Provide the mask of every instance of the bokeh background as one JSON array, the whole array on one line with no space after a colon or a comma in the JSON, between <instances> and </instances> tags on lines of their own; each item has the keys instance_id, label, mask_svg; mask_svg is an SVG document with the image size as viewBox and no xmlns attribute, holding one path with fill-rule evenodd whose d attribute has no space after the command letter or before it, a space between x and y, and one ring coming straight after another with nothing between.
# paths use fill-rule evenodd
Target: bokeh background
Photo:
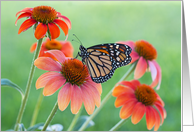
<instances>
[{"instance_id":1,"label":"bokeh background","mask_svg":"<svg viewBox=\"0 0 194 132\"><path fill-rule=\"evenodd\" d=\"M36 40L33 34L33 28L29 29L19 35L17 33L21 23L26 19L24 18L19 20L17 25L15 27L16 13L26 7L33 7L41 5L46 5L51 6L71 20L72 24L72 28L69 32L68 40L71 41L74 48L74 56L76 56L79 49L79 43L73 42L71 40L76 38L71 34L76 34L86 48L87 47L98 44L110 42L125 41L130 40L135 41L143 39L151 43L157 50L158 55L157 60L162 70L162 79L161 88L157 92L165 103L165 108L167 112L167 116L162 126L160 126L159 131L181 131L181 2L168 2L170 1L156 2L152 1L148 2L138 1L139 2L127 1L58 1L54 2L50 1L1 1L1 78L7 78L21 87L25 91L26 84L30 70L33 53L29 52L31 46ZM13 129L21 103L21 96L16 90L9 87L1 87L1 130ZM85 130L96 131L108 130L121 120L119 117L120 108L115 108L114 105L115 97L111 97L107 103L93 120L95 125ZM36 90L35 85L36 80L44 71L36 69L31 89L26 108L24 113L22 122L27 129L29 127L36 102L41 90ZM40 111L38 116L37 123L45 122L53 107L57 99L58 91L55 94L44 98L40 107ZM103 90L101 98L102 100L119 79L123 76L130 66L125 66L116 70L113 77L108 81L102 84ZM61 123L63 126L66 131L74 116L70 111L70 106L64 111L58 110L51 124ZM138 131L147 130L145 117L136 125L132 124L130 119L120 128L117 130L128 131ZM148 72L140 79L141 83L151 84L151 74ZM61 36L56 40L65 40L64 34L61 29ZM81 115L87 115L87 114L84 108ZM129 80L133 79L133 74L127 79Z\"/></svg>"}]
</instances>

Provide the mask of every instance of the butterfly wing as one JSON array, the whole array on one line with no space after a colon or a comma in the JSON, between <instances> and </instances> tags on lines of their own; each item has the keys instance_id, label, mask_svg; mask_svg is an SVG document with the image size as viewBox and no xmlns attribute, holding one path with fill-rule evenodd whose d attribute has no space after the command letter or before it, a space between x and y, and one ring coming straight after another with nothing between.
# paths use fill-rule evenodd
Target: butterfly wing
<instances>
[{"instance_id":1,"label":"butterfly wing","mask_svg":"<svg viewBox=\"0 0 194 132\"><path fill-rule=\"evenodd\" d=\"M118 67L126 65L130 63L131 62L131 58L129 54L131 53L131 48L128 46L123 44L111 43L109 44L103 44L97 45L87 48L87 53L89 53L89 55L88 56L84 58L84 62L85 62L89 70L89 72L93 81L97 83L102 83L106 81L111 78L114 73L114 72Z\"/></svg>"}]
</instances>

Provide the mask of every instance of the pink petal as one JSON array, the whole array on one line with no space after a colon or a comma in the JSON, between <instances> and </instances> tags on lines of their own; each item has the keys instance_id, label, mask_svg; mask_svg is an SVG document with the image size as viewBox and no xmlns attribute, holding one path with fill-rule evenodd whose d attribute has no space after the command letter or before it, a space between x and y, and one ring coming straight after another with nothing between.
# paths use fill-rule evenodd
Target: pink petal
<instances>
[{"instance_id":1,"label":"pink petal","mask_svg":"<svg viewBox=\"0 0 194 132\"><path fill-rule=\"evenodd\" d=\"M102 91L102 87L100 83L96 83L92 81L90 75L87 79L86 83L85 84L91 87L97 88L98 91L101 96Z\"/></svg>"},{"instance_id":2,"label":"pink petal","mask_svg":"<svg viewBox=\"0 0 194 132\"><path fill-rule=\"evenodd\" d=\"M36 84L36 88L38 89L44 87L45 87L45 86L48 82L49 81L53 79L57 76L61 76L61 73L52 72L48 72L43 74L37 79Z\"/></svg>"},{"instance_id":3,"label":"pink petal","mask_svg":"<svg viewBox=\"0 0 194 132\"><path fill-rule=\"evenodd\" d=\"M160 88L161 82L161 75L162 77L161 73L161 69L159 65L158 65L156 61L153 61L153 63L155 66L157 70L157 75L155 79L151 85L151 87L155 87L158 83L158 85L156 89L158 90Z\"/></svg>"},{"instance_id":4,"label":"pink petal","mask_svg":"<svg viewBox=\"0 0 194 132\"><path fill-rule=\"evenodd\" d=\"M152 109L155 109L151 106L147 106L146 109L146 117L147 129L150 130L152 129L155 123L155 115L153 111L155 111Z\"/></svg>"},{"instance_id":5,"label":"pink petal","mask_svg":"<svg viewBox=\"0 0 194 132\"><path fill-rule=\"evenodd\" d=\"M49 53L53 55L61 64L66 60L67 60L67 57L65 57L64 53L59 50L49 50L45 52L48 53Z\"/></svg>"},{"instance_id":6,"label":"pink petal","mask_svg":"<svg viewBox=\"0 0 194 132\"><path fill-rule=\"evenodd\" d=\"M63 76L56 76L56 77L49 81L48 82L44 88L43 90L43 94L44 96L48 96L54 94L61 86L65 84L66 80Z\"/></svg>"},{"instance_id":7,"label":"pink petal","mask_svg":"<svg viewBox=\"0 0 194 132\"><path fill-rule=\"evenodd\" d=\"M159 129L160 123L160 116L158 112L156 111L158 110L153 109L153 112L155 116L155 122L154 131L157 131Z\"/></svg>"},{"instance_id":8,"label":"pink petal","mask_svg":"<svg viewBox=\"0 0 194 132\"><path fill-rule=\"evenodd\" d=\"M38 68L43 70L52 71L61 71L62 67L57 61L55 61L52 59L48 57L41 57L37 58L34 62L34 65Z\"/></svg>"},{"instance_id":9,"label":"pink petal","mask_svg":"<svg viewBox=\"0 0 194 132\"><path fill-rule=\"evenodd\" d=\"M132 115L131 120L133 124L137 124L143 117L145 112L146 112L146 108L145 105L140 102L138 102L135 106L133 110L133 111Z\"/></svg>"},{"instance_id":10,"label":"pink petal","mask_svg":"<svg viewBox=\"0 0 194 132\"><path fill-rule=\"evenodd\" d=\"M73 114L77 114L82 105L82 92L80 88L76 85L73 85L71 89L72 89L71 100L71 111Z\"/></svg>"},{"instance_id":11,"label":"pink petal","mask_svg":"<svg viewBox=\"0 0 194 132\"><path fill-rule=\"evenodd\" d=\"M134 78L137 79L141 78L146 71L147 67L147 63L145 59L141 56L136 66L134 74Z\"/></svg>"},{"instance_id":12,"label":"pink petal","mask_svg":"<svg viewBox=\"0 0 194 132\"><path fill-rule=\"evenodd\" d=\"M88 86L90 85L84 84L80 87L83 88L81 87L85 87L90 94L92 96L95 103L97 107L99 107L101 102L100 94L99 93L97 89L98 88L92 87Z\"/></svg>"},{"instance_id":13,"label":"pink petal","mask_svg":"<svg viewBox=\"0 0 194 132\"><path fill-rule=\"evenodd\" d=\"M137 52L133 51L132 51L130 55L132 58L131 63L130 61L131 65L133 63L140 58L139 54Z\"/></svg>"},{"instance_id":14,"label":"pink petal","mask_svg":"<svg viewBox=\"0 0 194 132\"><path fill-rule=\"evenodd\" d=\"M153 62L148 60L148 64L151 71L151 75L153 82L156 78L157 74L157 70Z\"/></svg>"},{"instance_id":15,"label":"pink petal","mask_svg":"<svg viewBox=\"0 0 194 132\"><path fill-rule=\"evenodd\" d=\"M84 104L86 110L89 115L91 115L93 112L95 108L95 104L94 100L92 96L89 92L87 88L86 90L86 87L81 87L82 93L82 97Z\"/></svg>"},{"instance_id":16,"label":"pink petal","mask_svg":"<svg viewBox=\"0 0 194 132\"><path fill-rule=\"evenodd\" d=\"M68 83L66 83L59 92L58 97L58 105L60 110L62 111L66 109L70 101L72 92L73 91L72 84Z\"/></svg>"},{"instance_id":17,"label":"pink petal","mask_svg":"<svg viewBox=\"0 0 194 132\"><path fill-rule=\"evenodd\" d=\"M124 105L121 109L120 112L120 118L122 119L126 119L131 116L132 113L135 105L137 104L137 101L133 100L130 101L125 104Z\"/></svg>"}]
</instances>

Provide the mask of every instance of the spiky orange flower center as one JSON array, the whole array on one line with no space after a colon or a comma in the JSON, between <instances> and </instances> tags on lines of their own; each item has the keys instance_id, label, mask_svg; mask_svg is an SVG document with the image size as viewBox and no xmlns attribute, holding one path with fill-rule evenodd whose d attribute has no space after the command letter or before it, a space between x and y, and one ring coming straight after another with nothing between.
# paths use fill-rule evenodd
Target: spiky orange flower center
<instances>
[{"instance_id":1,"label":"spiky orange flower center","mask_svg":"<svg viewBox=\"0 0 194 132\"><path fill-rule=\"evenodd\" d=\"M36 21L41 23L46 24L53 22L53 19L54 21L57 17L57 13L55 9L49 6L36 6L38 7L34 7L32 11L33 12L32 14L32 18L36 20Z\"/></svg>"},{"instance_id":2,"label":"spiky orange flower center","mask_svg":"<svg viewBox=\"0 0 194 132\"><path fill-rule=\"evenodd\" d=\"M57 49L55 50L60 50L62 48L62 44L58 41L52 39L52 40L47 41L45 45L48 50Z\"/></svg>"},{"instance_id":3,"label":"spiky orange flower center","mask_svg":"<svg viewBox=\"0 0 194 132\"><path fill-rule=\"evenodd\" d=\"M154 89L147 85L143 84L139 86L135 91L135 95L139 102L141 102L145 105L147 106L149 105L153 105L157 98L156 94L154 90Z\"/></svg>"},{"instance_id":4,"label":"spiky orange flower center","mask_svg":"<svg viewBox=\"0 0 194 132\"><path fill-rule=\"evenodd\" d=\"M135 44L135 51L140 55L138 56L143 56L143 58L147 60L151 60L156 59L157 55L157 52L155 48L149 43L143 40L139 40L141 41L137 41Z\"/></svg>"},{"instance_id":5,"label":"spiky orange flower center","mask_svg":"<svg viewBox=\"0 0 194 132\"><path fill-rule=\"evenodd\" d=\"M75 84L79 86L85 82L86 80L87 82L87 77L89 76L88 71L86 65L83 65L83 63L77 59L70 59L66 60L63 64L62 69L62 73L66 79L66 81L72 83L70 84Z\"/></svg>"}]
</instances>

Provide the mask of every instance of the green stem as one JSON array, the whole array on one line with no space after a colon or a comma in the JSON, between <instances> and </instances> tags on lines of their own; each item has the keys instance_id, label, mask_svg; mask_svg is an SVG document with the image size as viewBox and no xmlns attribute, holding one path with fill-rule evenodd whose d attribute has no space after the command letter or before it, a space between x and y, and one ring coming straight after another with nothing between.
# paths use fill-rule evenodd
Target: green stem
<instances>
[{"instance_id":1,"label":"green stem","mask_svg":"<svg viewBox=\"0 0 194 132\"><path fill-rule=\"evenodd\" d=\"M83 106L82 106L79 111L74 117L74 118L71 123L67 131L72 131L75 125L76 124L79 117L82 111Z\"/></svg>"},{"instance_id":2,"label":"green stem","mask_svg":"<svg viewBox=\"0 0 194 132\"><path fill-rule=\"evenodd\" d=\"M121 119L116 125L112 127L109 131L115 131L123 125L127 120L128 119Z\"/></svg>"},{"instance_id":3,"label":"green stem","mask_svg":"<svg viewBox=\"0 0 194 132\"><path fill-rule=\"evenodd\" d=\"M42 94L43 88L41 91L36 105L35 108L32 118L30 126L33 126L36 122L36 121L39 111L43 98L43 92Z\"/></svg>"},{"instance_id":4,"label":"green stem","mask_svg":"<svg viewBox=\"0 0 194 132\"><path fill-rule=\"evenodd\" d=\"M96 109L93 113L84 123L78 131L83 131L91 120L92 120L101 109L104 105L109 99L111 96L112 98L112 92L114 88L114 86L110 91L104 98L101 103L101 105L97 108ZM134 65L133 63L127 72L118 82L120 82L126 79L126 77L127 79L129 75L134 71L136 64L135 62Z\"/></svg>"},{"instance_id":5,"label":"green stem","mask_svg":"<svg viewBox=\"0 0 194 132\"><path fill-rule=\"evenodd\" d=\"M49 124L52 120L58 109L58 102L56 102L55 105L52 110L44 125L42 130L40 131L46 131L46 127L47 128Z\"/></svg>"},{"instance_id":6,"label":"green stem","mask_svg":"<svg viewBox=\"0 0 194 132\"><path fill-rule=\"evenodd\" d=\"M42 38L38 40L36 50L34 54L33 60L32 61L31 68L27 84L25 94L20 108L18 116L16 122L14 130L17 131L18 131L18 128L20 127L18 127L21 122L23 116L24 110L26 105L30 90L32 81L33 79L33 77L35 69L34 60L38 58L36 57L38 57L42 42L43 39Z\"/></svg>"}]
</instances>

